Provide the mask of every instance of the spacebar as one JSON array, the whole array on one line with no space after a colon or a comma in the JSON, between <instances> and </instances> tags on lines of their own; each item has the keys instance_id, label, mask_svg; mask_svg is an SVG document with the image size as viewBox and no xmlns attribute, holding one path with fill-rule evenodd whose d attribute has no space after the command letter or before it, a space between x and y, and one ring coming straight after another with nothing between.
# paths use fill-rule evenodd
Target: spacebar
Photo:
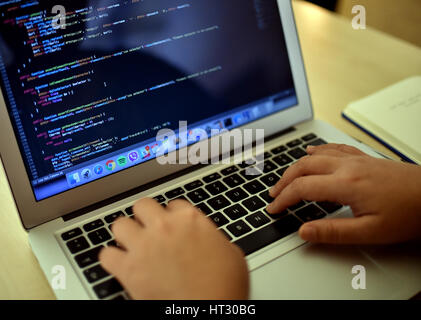
<instances>
[{"instance_id":1,"label":"spacebar","mask_svg":"<svg viewBox=\"0 0 421 320\"><path fill-rule=\"evenodd\" d=\"M234 242L237 245L241 248L246 256L266 246L291 234L298 230L302 223L294 216L290 214L263 228L253 233Z\"/></svg>"}]
</instances>

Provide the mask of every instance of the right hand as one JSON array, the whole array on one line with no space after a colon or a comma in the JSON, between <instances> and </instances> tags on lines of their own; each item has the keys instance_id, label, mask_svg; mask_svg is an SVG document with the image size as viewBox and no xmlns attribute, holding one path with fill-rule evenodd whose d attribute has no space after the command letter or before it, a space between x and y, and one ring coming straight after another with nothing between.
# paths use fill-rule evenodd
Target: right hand
<instances>
[{"instance_id":1,"label":"right hand","mask_svg":"<svg viewBox=\"0 0 421 320\"><path fill-rule=\"evenodd\" d=\"M373 158L353 147L343 145L329 144L316 147L308 147L307 152L310 155L303 158L288 169L278 183L271 189L270 194L275 199L267 209L269 213L278 213L301 200L337 202L352 207L355 218L345 218L325 219L309 222L301 226L299 233L302 238L311 242L346 244L380 244L401 242L421 238L421 167L388 160Z\"/></svg>"}]
</instances>

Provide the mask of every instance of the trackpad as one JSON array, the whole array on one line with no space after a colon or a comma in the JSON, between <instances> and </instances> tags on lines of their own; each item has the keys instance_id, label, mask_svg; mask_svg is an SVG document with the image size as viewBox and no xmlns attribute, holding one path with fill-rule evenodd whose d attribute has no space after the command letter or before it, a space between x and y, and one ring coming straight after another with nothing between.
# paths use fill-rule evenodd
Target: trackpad
<instances>
[{"instance_id":1,"label":"trackpad","mask_svg":"<svg viewBox=\"0 0 421 320\"><path fill-rule=\"evenodd\" d=\"M256 269L251 272L251 299L390 299L396 296L396 290L399 286L399 280L391 274L386 272L367 254L355 246L342 246L306 244Z\"/></svg>"}]
</instances>

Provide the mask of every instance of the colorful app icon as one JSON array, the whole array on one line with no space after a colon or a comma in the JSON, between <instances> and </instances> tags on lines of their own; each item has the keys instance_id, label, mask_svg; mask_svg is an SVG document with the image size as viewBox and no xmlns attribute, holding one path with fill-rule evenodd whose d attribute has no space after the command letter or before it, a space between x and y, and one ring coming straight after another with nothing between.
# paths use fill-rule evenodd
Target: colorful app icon
<instances>
[{"instance_id":1,"label":"colorful app icon","mask_svg":"<svg viewBox=\"0 0 421 320\"><path fill-rule=\"evenodd\" d=\"M133 151L128 154L128 158L130 162L134 162L138 160L139 156L138 152L137 151Z\"/></svg>"},{"instance_id":2,"label":"colorful app icon","mask_svg":"<svg viewBox=\"0 0 421 320\"><path fill-rule=\"evenodd\" d=\"M150 147L148 146L145 147L145 148L141 150L142 158L142 159L146 159L147 158L151 155L150 151Z\"/></svg>"},{"instance_id":3,"label":"colorful app icon","mask_svg":"<svg viewBox=\"0 0 421 320\"><path fill-rule=\"evenodd\" d=\"M127 164L127 158L124 156L120 156L117 160L117 162L119 166L123 166Z\"/></svg>"},{"instance_id":4,"label":"colorful app icon","mask_svg":"<svg viewBox=\"0 0 421 320\"><path fill-rule=\"evenodd\" d=\"M188 138L188 142L193 142L200 141L207 138L207 134L203 129L199 128L195 128L195 129L189 131Z\"/></svg>"},{"instance_id":5,"label":"colorful app icon","mask_svg":"<svg viewBox=\"0 0 421 320\"><path fill-rule=\"evenodd\" d=\"M80 178L78 173L76 173L78 172L74 173L68 176L68 178L70 185L72 185L76 184L80 182Z\"/></svg>"},{"instance_id":6,"label":"colorful app icon","mask_svg":"<svg viewBox=\"0 0 421 320\"><path fill-rule=\"evenodd\" d=\"M245 122L246 121L250 121L251 119L251 115L250 111L246 110L248 111L244 111L242 115Z\"/></svg>"},{"instance_id":7,"label":"colorful app icon","mask_svg":"<svg viewBox=\"0 0 421 320\"><path fill-rule=\"evenodd\" d=\"M86 180L90 179L92 175L92 171L89 169L85 169L83 170L82 170L81 174L82 178Z\"/></svg>"},{"instance_id":8,"label":"colorful app icon","mask_svg":"<svg viewBox=\"0 0 421 320\"><path fill-rule=\"evenodd\" d=\"M243 116L241 115L243 114L238 114L234 116L233 119L234 124L239 125L237 124L242 124L244 120Z\"/></svg>"},{"instance_id":9,"label":"colorful app icon","mask_svg":"<svg viewBox=\"0 0 421 320\"><path fill-rule=\"evenodd\" d=\"M103 167L100 165L98 165L94 167L94 171L96 175L101 175L103 172Z\"/></svg>"},{"instance_id":10,"label":"colorful app icon","mask_svg":"<svg viewBox=\"0 0 421 320\"><path fill-rule=\"evenodd\" d=\"M166 137L162 140L159 140L158 143L159 144L157 150L157 154L160 156L166 154L170 149L170 141L168 137Z\"/></svg>"},{"instance_id":11,"label":"colorful app icon","mask_svg":"<svg viewBox=\"0 0 421 320\"><path fill-rule=\"evenodd\" d=\"M107 170L112 171L116 168L116 164L114 160L109 160L106 162L106 166Z\"/></svg>"},{"instance_id":12,"label":"colorful app icon","mask_svg":"<svg viewBox=\"0 0 421 320\"><path fill-rule=\"evenodd\" d=\"M151 144L150 149L152 153L153 154L155 155L157 153L159 145L157 144L159 143L156 143L152 145Z\"/></svg>"},{"instance_id":13,"label":"colorful app icon","mask_svg":"<svg viewBox=\"0 0 421 320\"><path fill-rule=\"evenodd\" d=\"M222 121L218 120L219 121L216 121L213 123L214 129L221 129L219 130L223 129L223 125Z\"/></svg>"}]
</instances>

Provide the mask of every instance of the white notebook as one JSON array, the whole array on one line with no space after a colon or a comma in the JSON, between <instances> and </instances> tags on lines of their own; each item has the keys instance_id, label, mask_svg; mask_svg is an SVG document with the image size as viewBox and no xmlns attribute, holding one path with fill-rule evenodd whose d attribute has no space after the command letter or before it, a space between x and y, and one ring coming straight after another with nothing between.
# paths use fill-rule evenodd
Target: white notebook
<instances>
[{"instance_id":1,"label":"white notebook","mask_svg":"<svg viewBox=\"0 0 421 320\"><path fill-rule=\"evenodd\" d=\"M357 126L372 136L400 156L405 160L421 164L421 76L409 78L358 101L349 104L343 112L343 116Z\"/></svg>"}]
</instances>

